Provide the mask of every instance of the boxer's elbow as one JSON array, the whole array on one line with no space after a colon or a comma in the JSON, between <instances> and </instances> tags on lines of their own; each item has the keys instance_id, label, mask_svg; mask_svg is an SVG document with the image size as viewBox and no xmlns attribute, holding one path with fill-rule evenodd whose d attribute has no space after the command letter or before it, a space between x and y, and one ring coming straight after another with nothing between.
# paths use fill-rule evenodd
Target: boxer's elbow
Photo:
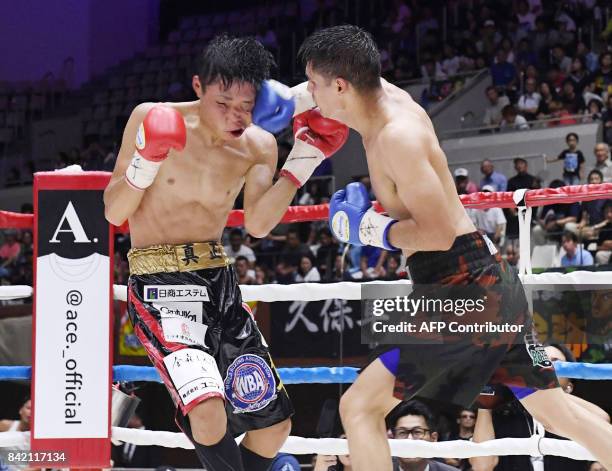
<instances>
[{"instance_id":1,"label":"boxer's elbow","mask_svg":"<svg viewBox=\"0 0 612 471\"><path fill-rule=\"evenodd\" d=\"M264 223L256 218L252 218L247 216L248 213L245 212L245 219L244 223L245 225L245 229L251 237L260 238L265 238L269 233L272 227L266 227Z\"/></svg>"},{"instance_id":2,"label":"boxer's elbow","mask_svg":"<svg viewBox=\"0 0 612 471\"><path fill-rule=\"evenodd\" d=\"M105 207L105 217L107 221L111 224L115 226L120 226L125 222L127 218L123 215L122 214L118 214L117 211L113 211L109 205L108 205L106 206Z\"/></svg>"}]
</instances>

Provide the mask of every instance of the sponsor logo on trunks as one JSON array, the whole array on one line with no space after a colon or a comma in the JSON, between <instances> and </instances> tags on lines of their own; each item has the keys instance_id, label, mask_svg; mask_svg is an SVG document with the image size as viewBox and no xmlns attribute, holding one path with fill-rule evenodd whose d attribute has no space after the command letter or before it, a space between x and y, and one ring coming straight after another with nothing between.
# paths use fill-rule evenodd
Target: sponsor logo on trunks
<instances>
[{"instance_id":1,"label":"sponsor logo on trunks","mask_svg":"<svg viewBox=\"0 0 612 471\"><path fill-rule=\"evenodd\" d=\"M270 402L276 398L276 382L272 370L265 360L257 355L247 354L240 356L234 360L227 370L227 374L224 382L225 394L232 405L235 413L253 412L265 408Z\"/></svg>"},{"instance_id":2,"label":"sponsor logo on trunks","mask_svg":"<svg viewBox=\"0 0 612 471\"><path fill-rule=\"evenodd\" d=\"M553 364L548 357L543 346L537 342L532 334L525 335L525 340L527 352L531 358L534 366L538 366L542 368L552 368Z\"/></svg>"},{"instance_id":3,"label":"sponsor logo on trunks","mask_svg":"<svg viewBox=\"0 0 612 471\"><path fill-rule=\"evenodd\" d=\"M161 321L165 341L179 343L187 345L198 345L207 348L205 341L207 326L201 323L193 322L177 316L162 316Z\"/></svg>"},{"instance_id":4,"label":"sponsor logo on trunks","mask_svg":"<svg viewBox=\"0 0 612 471\"><path fill-rule=\"evenodd\" d=\"M169 302L165 303L152 303L153 307L159 311L162 317L181 317L194 322L202 323L203 315L203 307L201 303L197 302Z\"/></svg>"},{"instance_id":5,"label":"sponsor logo on trunks","mask_svg":"<svg viewBox=\"0 0 612 471\"><path fill-rule=\"evenodd\" d=\"M151 301L209 301L209 297L207 289L205 286L197 285L144 285L144 301L150 302Z\"/></svg>"}]
</instances>

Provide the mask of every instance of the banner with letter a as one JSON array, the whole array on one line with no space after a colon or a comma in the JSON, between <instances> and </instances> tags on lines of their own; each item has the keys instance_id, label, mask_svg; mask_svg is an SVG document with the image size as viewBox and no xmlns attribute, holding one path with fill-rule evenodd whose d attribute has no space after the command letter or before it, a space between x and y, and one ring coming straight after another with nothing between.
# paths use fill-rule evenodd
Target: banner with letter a
<instances>
[{"instance_id":1,"label":"banner with letter a","mask_svg":"<svg viewBox=\"0 0 612 471\"><path fill-rule=\"evenodd\" d=\"M35 241L35 262L32 394L33 412L31 446L37 457L50 457L46 464L56 468L83 467L110 467L110 386L112 378L111 320L112 296L112 230L104 216L103 191L108 181L108 174L100 172L81 172L75 173L53 172L36 173L34 179Z\"/></svg>"}]
</instances>

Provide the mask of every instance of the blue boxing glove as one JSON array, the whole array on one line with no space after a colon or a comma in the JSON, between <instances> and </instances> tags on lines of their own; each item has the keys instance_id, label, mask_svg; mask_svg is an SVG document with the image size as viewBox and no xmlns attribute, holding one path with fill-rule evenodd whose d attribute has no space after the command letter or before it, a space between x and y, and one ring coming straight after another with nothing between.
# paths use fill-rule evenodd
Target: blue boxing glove
<instances>
[{"instance_id":1,"label":"blue boxing glove","mask_svg":"<svg viewBox=\"0 0 612 471\"><path fill-rule=\"evenodd\" d=\"M329 207L329 223L331 231L341 242L348 242L355 245L368 245L380 247L389 250L397 250L388 240L389 229L397 221L387 216L377 213L370 202L367 189L363 184L357 182L349 184L345 189L337 191L331 199Z\"/></svg>"},{"instance_id":2,"label":"blue boxing glove","mask_svg":"<svg viewBox=\"0 0 612 471\"><path fill-rule=\"evenodd\" d=\"M311 94L307 90L307 81L292 88L274 80L264 80L256 99L255 105L252 111L252 120L254 124L271 133L278 133L287 127L294 116L316 106Z\"/></svg>"}]
</instances>

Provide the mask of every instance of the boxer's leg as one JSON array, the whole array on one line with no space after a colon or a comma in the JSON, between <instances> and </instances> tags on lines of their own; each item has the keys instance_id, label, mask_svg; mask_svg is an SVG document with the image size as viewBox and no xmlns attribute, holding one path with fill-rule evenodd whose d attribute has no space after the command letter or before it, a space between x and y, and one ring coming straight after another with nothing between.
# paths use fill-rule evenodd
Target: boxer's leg
<instances>
[{"instance_id":1,"label":"boxer's leg","mask_svg":"<svg viewBox=\"0 0 612 471\"><path fill-rule=\"evenodd\" d=\"M340 399L340 413L343 425L347 435L352 466L355 471L368 471L372 470L383 471L392 469L391 455L386 433L385 416L397 404L397 400L392 396L396 378L380 359L376 359L361 372L357 379Z\"/></svg>"},{"instance_id":2,"label":"boxer's leg","mask_svg":"<svg viewBox=\"0 0 612 471\"><path fill-rule=\"evenodd\" d=\"M245 470L262 471L266 471L270 466L274 458L289 435L291 428L291 423L290 419L286 419L281 422L266 428L256 430L252 430L247 433L240 446L242 460Z\"/></svg>"},{"instance_id":3,"label":"boxer's leg","mask_svg":"<svg viewBox=\"0 0 612 471\"><path fill-rule=\"evenodd\" d=\"M610 447L612 443L612 426L601 418L584 408L579 406L560 388L538 390L521 399L521 403L536 420L543 424L545 428L570 439L582 445L594 454L602 465L608 469L612 469L612 451Z\"/></svg>"}]
</instances>

